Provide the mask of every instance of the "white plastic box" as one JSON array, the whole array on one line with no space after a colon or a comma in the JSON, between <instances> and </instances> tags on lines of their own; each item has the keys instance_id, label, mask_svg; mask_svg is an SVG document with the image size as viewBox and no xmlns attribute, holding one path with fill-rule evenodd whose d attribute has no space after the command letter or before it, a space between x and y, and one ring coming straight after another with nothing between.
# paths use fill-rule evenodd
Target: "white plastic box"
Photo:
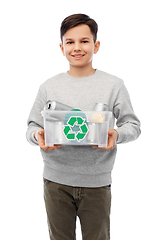
<instances>
[{"instance_id":1,"label":"white plastic box","mask_svg":"<svg viewBox=\"0 0 168 240\"><path fill-rule=\"evenodd\" d=\"M73 109L75 110L69 111L45 110L41 112L44 121L45 139L45 146L53 146L54 144L77 145L97 145L100 147L106 147L107 145L108 138L109 122L112 117L112 113L109 111L82 111Z\"/></svg>"}]
</instances>

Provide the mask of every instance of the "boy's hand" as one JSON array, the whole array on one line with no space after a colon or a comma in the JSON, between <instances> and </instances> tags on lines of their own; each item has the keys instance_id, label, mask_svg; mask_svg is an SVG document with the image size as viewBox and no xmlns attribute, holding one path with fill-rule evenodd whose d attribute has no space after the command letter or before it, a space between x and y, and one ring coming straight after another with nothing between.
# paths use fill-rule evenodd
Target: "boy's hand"
<instances>
[{"instance_id":1,"label":"boy's hand","mask_svg":"<svg viewBox=\"0 0 168 240\"><path fill-rule=\"evenodd\" d=\"M103 147L101 148L96 145L93 145L92 148L100 149L105 150L111 150L115 148L116 142L118 138L118 133L117 131L113 129L109 129L108 134L108 140L107 147Z\"/></svg>"},{"instance_id":2,"label":"boy's hand","mask_svg":"<svg viewBox=\"0 0 168 240\"><path fill-rule=\"evenodd\" d=\"M35 139L38 141L40 148L46 151L50 151L58 148L62 146L58 144L59 145L55 145L51 147L47 146L45 146L44 131L44 129L39 129L41 130L36 131L34 135Z\"/></svg>"}]
</instances>

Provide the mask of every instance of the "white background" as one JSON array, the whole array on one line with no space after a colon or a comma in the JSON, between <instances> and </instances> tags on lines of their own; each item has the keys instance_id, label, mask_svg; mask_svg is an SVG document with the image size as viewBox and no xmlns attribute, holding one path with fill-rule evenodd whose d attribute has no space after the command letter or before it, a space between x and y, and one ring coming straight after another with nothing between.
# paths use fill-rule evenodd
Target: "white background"
<instances>
[{"instance_id":1,"label":"white background","mask_svg":"<svg viewBox=\"0 0 168 240\"><path fill-rule=\"evenodd\" d=\"M59 48L60 39L59 32L61 21L70 14L79 13L86 13L96 20L99 26L98 39L101 43L100 51L94 57L94 67L122 78L130 94L134 109L142 124L142 133L138 140L134 142L118 146L118 153L112 175L113 181L112 190L111 229L111 239L116 240L150 240L168 240L167 226L168 222L168 156L167 152L168 134L167 96L168 64L168 35L167 31L168 11L166 0L145 0L137 1L133 0L91 1L84 1L28 0L7 0L0 3L0 51L1 107L1 127L0 194L0 211L1 225L0 238L4 240L11 239L24 240L49 239L43 197L43 184L42 180L43 162L38 147L31 146L26 140L25 135L27 127L27 119L39 87L45 80L57 74L68 70L68 63ZM77 221L77 240L82 240L79 221Z\"/></svg>"}]
</instances>

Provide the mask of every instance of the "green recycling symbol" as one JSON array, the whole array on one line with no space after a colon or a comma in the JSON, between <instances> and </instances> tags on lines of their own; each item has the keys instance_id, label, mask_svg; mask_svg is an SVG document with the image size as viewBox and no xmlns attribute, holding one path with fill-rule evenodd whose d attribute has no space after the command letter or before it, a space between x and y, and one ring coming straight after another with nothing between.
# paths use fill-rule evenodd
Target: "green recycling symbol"
<instances>
[{"instance_id":1,"label":"green recycling symbol","mask_svg":"<svg viewBox=\"0 0 168 240\"><path fill-rule=\"evenodd\" d=\"M85 122L85 119L80 116L72 116L68 119L67 124L68 125L64 125L64 127L63 132L65 136L68 140L75 140L79 141L83 140L86 136L89 130Z\"/></svg>"}]
</instances>

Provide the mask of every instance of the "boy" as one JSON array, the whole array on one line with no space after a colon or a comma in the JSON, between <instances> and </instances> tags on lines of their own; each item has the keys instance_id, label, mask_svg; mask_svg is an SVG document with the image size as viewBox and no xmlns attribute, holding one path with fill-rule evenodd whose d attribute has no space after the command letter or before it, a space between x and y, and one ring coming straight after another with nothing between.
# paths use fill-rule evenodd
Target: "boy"
<instances>
[{"instance_id":1,"label":"boy","mask_svg":"<svg viewBox=\"0 0 168 240\"><path fill-rule=\"evenodd\" d=\"M78 216L80 220L83 238L86 240L106 240L110 239L110 218L111 196L111 173L115 159L117 150L116 144L129 142L135 140L140 134L140 123L133 111L128 93L122 80L116 77L101 71L93 69L92 64L93 54L97 53L100 46L100 42L96 40L98 27L95 21L86 15L82 14L75 14L64 19L61 26L61 42L60 47L63 54L67 59L69 63L69 71L51 78L41 85L39 91L28 120L27 138L30 143L40 146L41 152L44 162L44 197L48 220L49 231L51 240L72 240L76 239L75 233L76 217ZM100 102L108 105L113 115L117 120L116 124L118 128L115 131L113 122L110 123L110 128L108 132L108 144L106 148L98 148L98 146L75 146L55 145L52 147L45 147L43 123L41 112L48 100L54 100L84 111L92 111L94 104Z\"/></svg>"}]
</instances>

